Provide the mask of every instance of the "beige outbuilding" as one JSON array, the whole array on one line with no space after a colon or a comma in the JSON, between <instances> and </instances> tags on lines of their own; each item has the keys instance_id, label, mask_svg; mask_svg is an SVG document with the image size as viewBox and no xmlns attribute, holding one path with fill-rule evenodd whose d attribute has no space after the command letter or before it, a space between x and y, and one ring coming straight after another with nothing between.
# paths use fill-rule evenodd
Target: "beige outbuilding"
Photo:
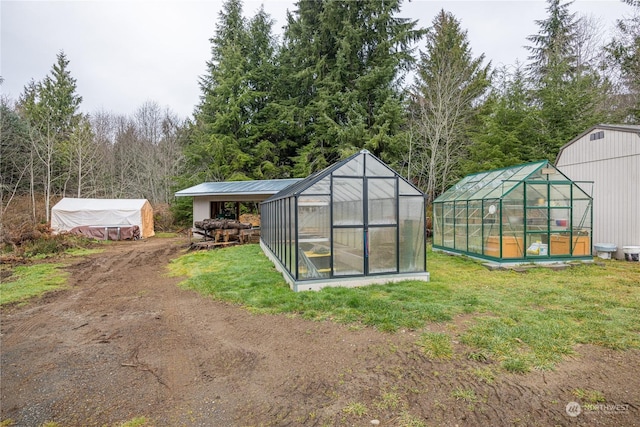
<instances>
[{"instance_id":1,"label":"beige outbuilding","mask_svg":"<svg viewBox=\"0 0 640 427\"><path fill-rule=\"evenodd\" d=\"M557 168L574 181L593 181L593 241L595 245L607 243L615 244L618 250L613 255L620 260L624 258L623 247L640 247L640 125L614 125L600 124L589 129L569 142L561 148L555 164Z\"/></svg>"}]
</instances>

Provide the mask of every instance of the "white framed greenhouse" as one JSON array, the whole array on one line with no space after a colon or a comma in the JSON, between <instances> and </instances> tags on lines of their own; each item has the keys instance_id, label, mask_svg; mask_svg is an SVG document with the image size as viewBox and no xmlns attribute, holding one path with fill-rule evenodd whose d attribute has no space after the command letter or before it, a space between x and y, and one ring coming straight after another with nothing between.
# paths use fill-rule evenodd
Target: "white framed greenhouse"
<instances>
[{"instance_id":1,"label":"white framed greenhouse","mask_svg":"<svg viewBox=\"0 0 640 427\"><path fill-rule=\"evenodd\" d=\"M274 262L294 291L321 289L326 286L357 286L403 280L429 280L429 275L426 269L426 254L425 199L423 193L365 149L358 153L282 190L261 204L261 246L269 258Z\"/></svg>"}]
</instances>

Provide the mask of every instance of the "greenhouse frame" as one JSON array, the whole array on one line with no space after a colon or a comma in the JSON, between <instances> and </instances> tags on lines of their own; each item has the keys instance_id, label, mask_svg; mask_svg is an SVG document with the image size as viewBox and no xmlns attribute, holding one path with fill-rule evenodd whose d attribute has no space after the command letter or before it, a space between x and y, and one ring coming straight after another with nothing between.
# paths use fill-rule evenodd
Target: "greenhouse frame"
<instances>
[{"instance_id":1,"label":"greenhouse frame","mask_svg":"<svg viewBox=\"0 0 640 427\"><path fill-rule=\"evenodd\" d=\"M582 187L593 183L571 181L547 160L469 175L450 188L433 202L433 248L503 263L554 262L572 260L592 260L592 198Z\"/></svg>"},{"instance_id":2,"label":"greenhouse frame","mask_svg":"<svg viewBox=\"0 0 640 427\"><path fill-rule=\"evenodd\" d=\"M366 150L355 154L284 189L261 204L261 245L265 253L275 264L294 291L317 290L327 286L355 286L404 280L429 280L429 275L426 269L426 253L425 198L423 193Z\"/></svg>"}]
</instances>

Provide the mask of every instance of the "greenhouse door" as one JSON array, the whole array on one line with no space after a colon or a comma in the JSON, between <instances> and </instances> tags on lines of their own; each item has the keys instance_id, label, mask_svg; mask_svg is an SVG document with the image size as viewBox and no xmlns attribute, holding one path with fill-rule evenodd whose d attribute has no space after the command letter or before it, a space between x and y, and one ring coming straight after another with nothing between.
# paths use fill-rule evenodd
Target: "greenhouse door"
<instances>
[{"instance_id":1,"label":"greenhouse door","mask_svg":"<svg viewBox=\"0 0 640 427\"><path fill-rule=\"evenodd\" d=\"M365 180L366 190L365 211L367 215L365 222L365 274L370 275L398 272L398 214L397 179L393 177L375 178L369 177Z\"/></svg>"}]
</instances>

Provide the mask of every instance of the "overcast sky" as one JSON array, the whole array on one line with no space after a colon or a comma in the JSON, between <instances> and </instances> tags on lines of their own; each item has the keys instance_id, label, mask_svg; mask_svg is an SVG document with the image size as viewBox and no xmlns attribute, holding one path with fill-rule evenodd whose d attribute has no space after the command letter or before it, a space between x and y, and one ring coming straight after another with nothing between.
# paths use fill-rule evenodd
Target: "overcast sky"
<instances>
[{"instance_id":1,"label":"overcast sky","mask_svg":"<svg viewBox=\"0 0 640 427\"><path fill-rule=\"evenodd\" d=\"M69 70L77 82L77 93L84 98L80 109L86 113L104 110L120 114L132 114L144 101L155 101L184 117L190 116L199 100L198 78L205 72L205 62L210 59L209 39L213 36L222 0L182 1L177 0L143 1L96 0L92 1L0 1L1 31L0 74L4 79L1 92L16 100L29 80L41 80L49 73L59 51L63 50L70 61ZM403 4L401 16L418 19L421 26L428 27L439 10L444 8L454 14L468 34L474 56L484 53L494 66L526 61L526 37L539 31L534 20L545 18L546 3L542 1L454 1L414 0ZM605 30L612 30L615 20L631 13L631 8L618 0L577 0L570 10L601 19ZM294 10L294 1L276 0L254 1L244 0L244 12L247 17L253 16L262 3L275 21L274 32L281 34L287 9Z\"/></svg>"}]
</instances>

